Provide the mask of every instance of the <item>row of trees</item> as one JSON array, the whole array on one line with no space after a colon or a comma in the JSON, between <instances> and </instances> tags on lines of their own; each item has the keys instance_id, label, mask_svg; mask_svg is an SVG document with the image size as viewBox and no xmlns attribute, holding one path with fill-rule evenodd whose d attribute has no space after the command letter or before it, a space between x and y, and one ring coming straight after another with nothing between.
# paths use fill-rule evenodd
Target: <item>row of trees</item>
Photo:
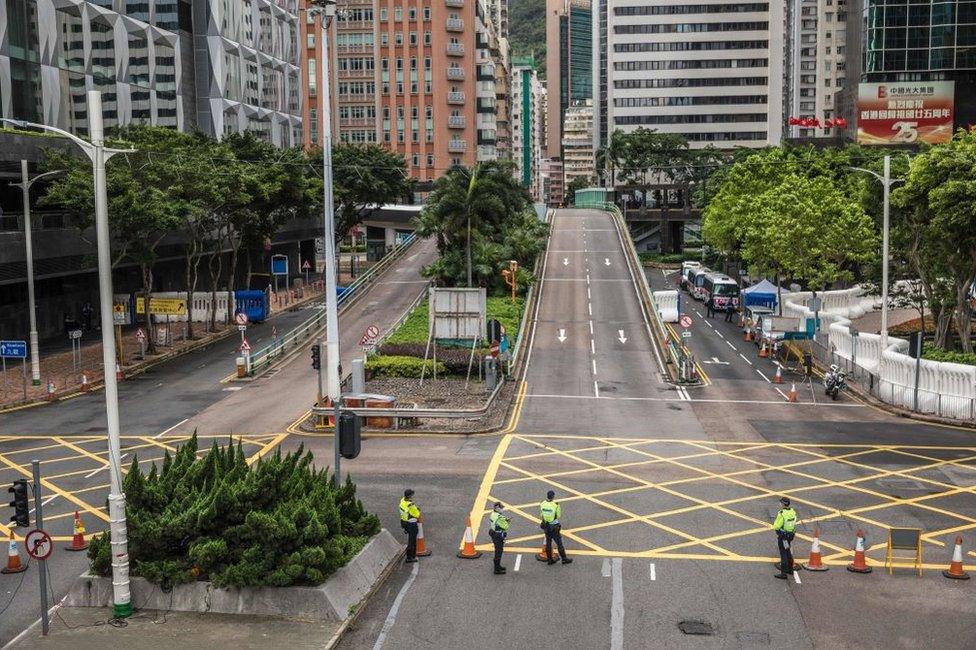
<instances>
[{"instance_id":1,"label":"row of trees","mask_svg":"<svg viewBox=\"0 0 976 650\"><path fill-rule=\"evenodd\" d=\"M114 156L106 165L108 203L113 265L132 264L139 266L144 299L154 290L154 271L164 239L181 242L184 259L184 291L196 291L203 263L214 298L222 283L230 293L236 286L242 252L246 267L245 286L249 285L253 270L251 252L269 249L273 235L290 220L318 216L322 209L321 151L308 153L298 148L280 149L250 133L228 135L219 141L197 133L183 133L161 127L133 126L116 130L112 140L134 149L135 153ZM404 199L411 192L403 158L377 146L337 145L333 151L337 240L359 221L371 205ZM47 151L44 167L65 170L48 188L40 203L64 210L83 233L93 224L94 204L90 163L63 151ZM188 301L188 334L192 336L192 301ZM211 327L215 325L215 310L209 316Z\"/></svg>"},{"instance_id":2,"label":"row of trees","mask_svg":"<svg viewBox=\"0 0 976 650\"><path fill-rule=\"evenodd\" d=\"M505 291L501 270L508 267L509 260L517 260L520 265L516 280L523 291L533 279L530 270L544 247L547 226L536 217L528 191L515 179L513 163L492 161L479 163L472 168L454 167L436 181L425 208L416 221L417 233L424 237L435 237L440 255L438 260L424 268L423 273L440 286L482 286L492 290Z\"/></svg>"}]
</instances>

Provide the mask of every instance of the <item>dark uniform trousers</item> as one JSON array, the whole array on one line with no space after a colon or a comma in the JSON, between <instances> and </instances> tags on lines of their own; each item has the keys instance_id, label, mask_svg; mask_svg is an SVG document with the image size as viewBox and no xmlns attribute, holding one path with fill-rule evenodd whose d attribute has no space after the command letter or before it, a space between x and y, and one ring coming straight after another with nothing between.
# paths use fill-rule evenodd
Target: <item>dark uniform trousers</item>
<instances>
[{"instance_id":1,"label":"dark uniform trousers","mask_svg":"<svg viewBox=\"0 0 976 650\"><path fill-rule=\"evenodd\" d=\"M501 560L504 548L506 533L493 530L490 530L489 534L493 542L494 548L494 553L493 560L495 569L501 568Z\"/></svg>"},{"instance_id":2,"label":"dark uniform trousers","mask_svg":"<svg viewBox=\"0 0 976 650\"><path fill-rule=\"evenodd\" d=\"M780 557L780 572L792 575L794 562L791 547L794 537L794 533L789 533L777 532L777 538Z\"/></svg>"},{"instance_id":3,"label":"dark uniform trousers","mask_svg":"<svg viewBox=\"0 0 976 650\"><path fill-rule=\"evenodd\" d=\"M419 530L417 522L401 521L401 526L408 537L406 552L406 559L415 559L418 533Z\"/></svg>"},{"instance_id":4,"label":"dark uniform trousers","mask_svg":"<svg viewBox=\"0 0 976 650\"><path fill-rule=\"evenodd\" d=\"M555 542L560 557L565 560L567 556L563 544L561 534L561 524L549 525L545 529L546 551L547 559L553 559L552 548L553 541Z\"/></svg>"}]
</instances>

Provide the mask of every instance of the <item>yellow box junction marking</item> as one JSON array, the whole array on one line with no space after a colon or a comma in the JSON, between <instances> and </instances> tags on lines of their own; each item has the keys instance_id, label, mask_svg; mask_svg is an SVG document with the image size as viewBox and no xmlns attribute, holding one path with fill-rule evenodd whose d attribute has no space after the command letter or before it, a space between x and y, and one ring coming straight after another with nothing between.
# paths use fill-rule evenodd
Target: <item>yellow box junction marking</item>
<instances>
[{"instance_id":1,"label":"yellow box junction marking","mask_svg":"<svg viewBox=\"0 0 976 650\"><path fill-rule=\"evenodd\" d=\"M741 442L671 439L615 438L595 436L505 434L487 467L470 515L475 536L493 501L502 501L513 514L538 527L537 500L512 504L499 497L497 490L536 480L561 492L560 503L586 502L618 517L596 523L588 520L562 530L565 537L583 547L572 551L577 555L760 562L774 561L775 557L746 555L722 546L723 542L771 532L771 522L731 509L732 505L789 496L794 503L825 513L800 518L807 531L796 536L810 542L811 525L825 521L847 520L856 526L886 529L902 525L906 516L933 512L959 524L923 533L924 543L945 547L940 537L976 528L976 503L969 514L927 503L956 495L976 496L976 447L921 445L889 445ZM644 524L685 540L649 548L610 548L587 538L586 533L633 523ZM695 512L719 512L743 523L743 529L709 536L659 519ZM606 500L612 495L644 492L668 494L689 504L640 515ZM877 480L892 478L908 479L939 490L902 499L873 489ZM744 488L755 493L712 501L686 492L681 488L707 482L712 486ZM844 565L852 558L853 540L824 538L821 534L821 547L834 553L824 557L825 564ZM963 487L918 474L948 465L973 474L973 486ZM659 482L649 481L627 471L655 465L693 475ZM566 485L563 478L601 478L630 485L588 492ZM541 532L509 538L506 551L535 554L544 538ZM880 452L895 454L918 464L884 470L862 458ZM801 480L796 487L776 489L745 480L769 473ZM749 464L749 468L715 472L693 464L700 459L726 460ZM844 467L858 470L865 475L837 481L819 473ZM641 458L624 462L596 461L598 451L617 451ZM834 502L838 489L846 499L864 497L867 505L840 507ZM788 456L789 463L773 464L757 457L765 451ZM548 462L549 471L533 470L539 460ZM519 476L498 479L499 468ZM944 564L924 564L923 569L943 569ZM706 548L715 553L689 552L692 547ZM885 548L884 542L871 545L869 552ZM952 452L952 458L938 458L938 451ZM884 560L868 558L869 564L881 566ZM574 522L571 506L563 518ZM475 545L480 550L490 550L490 544ZM516 442L521 449L510 456ZM539 449L526 453L525 446Z\"/></svg>"}]
</instances>

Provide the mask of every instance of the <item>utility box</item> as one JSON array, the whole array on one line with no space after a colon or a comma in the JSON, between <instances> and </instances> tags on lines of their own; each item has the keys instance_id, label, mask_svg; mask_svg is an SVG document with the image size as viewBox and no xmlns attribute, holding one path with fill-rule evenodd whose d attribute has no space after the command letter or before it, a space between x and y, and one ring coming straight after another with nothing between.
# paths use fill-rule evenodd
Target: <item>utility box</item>
<instances>
[{"instance_id":1,"label":"utility box","mask_svg":"<svg viewBox=\"0 0 976 650\"><path fill-rule=\"evenodd\" d=\"M356 358L352 360L352 370L351 374L352 378L352 393L365 393L364 363L363 359Z\"/></svg>"},{"instance_id":2,"label":"utility box","mask_svg":"<svg viewBox=\"0 0 976 650\"><path fill-rule=\"evenodd\" d=\"M485 383L486 391L490 393L496 388L498 381L498 364L496 359L489 355L484 358Z\"/></svg>"},{"instance_id":3,"label":"utility box","mask_svg":"<svg viewBox=\"0 0 976 650\"><path fill-rule=\"evenodd\" d=\"M339 417L339 450L342 457L348 459L355 459L359 454L361 450L361 427L360 418L352 412L346 411L342 411Z\"/></svg>"}]
</instances>

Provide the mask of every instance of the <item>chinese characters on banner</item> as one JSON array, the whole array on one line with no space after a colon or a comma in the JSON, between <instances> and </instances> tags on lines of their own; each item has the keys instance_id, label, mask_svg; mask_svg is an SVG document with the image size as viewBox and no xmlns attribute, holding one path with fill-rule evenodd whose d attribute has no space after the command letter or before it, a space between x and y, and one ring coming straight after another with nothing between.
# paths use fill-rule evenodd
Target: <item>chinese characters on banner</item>
<instances>
[{"instance_id":1,"label":"chinese characters on banner","mask_svg":"<svg viewBox=\"0 0 976 650\"><path fill-rule=\"evenodd\" d=\"M933 144L949 141L953 133L953 116L954 82L950 81L859 83L858 99L857 140L859 144L872 145L909 144L920 142Z\"/></svg>"}]
</instances>

